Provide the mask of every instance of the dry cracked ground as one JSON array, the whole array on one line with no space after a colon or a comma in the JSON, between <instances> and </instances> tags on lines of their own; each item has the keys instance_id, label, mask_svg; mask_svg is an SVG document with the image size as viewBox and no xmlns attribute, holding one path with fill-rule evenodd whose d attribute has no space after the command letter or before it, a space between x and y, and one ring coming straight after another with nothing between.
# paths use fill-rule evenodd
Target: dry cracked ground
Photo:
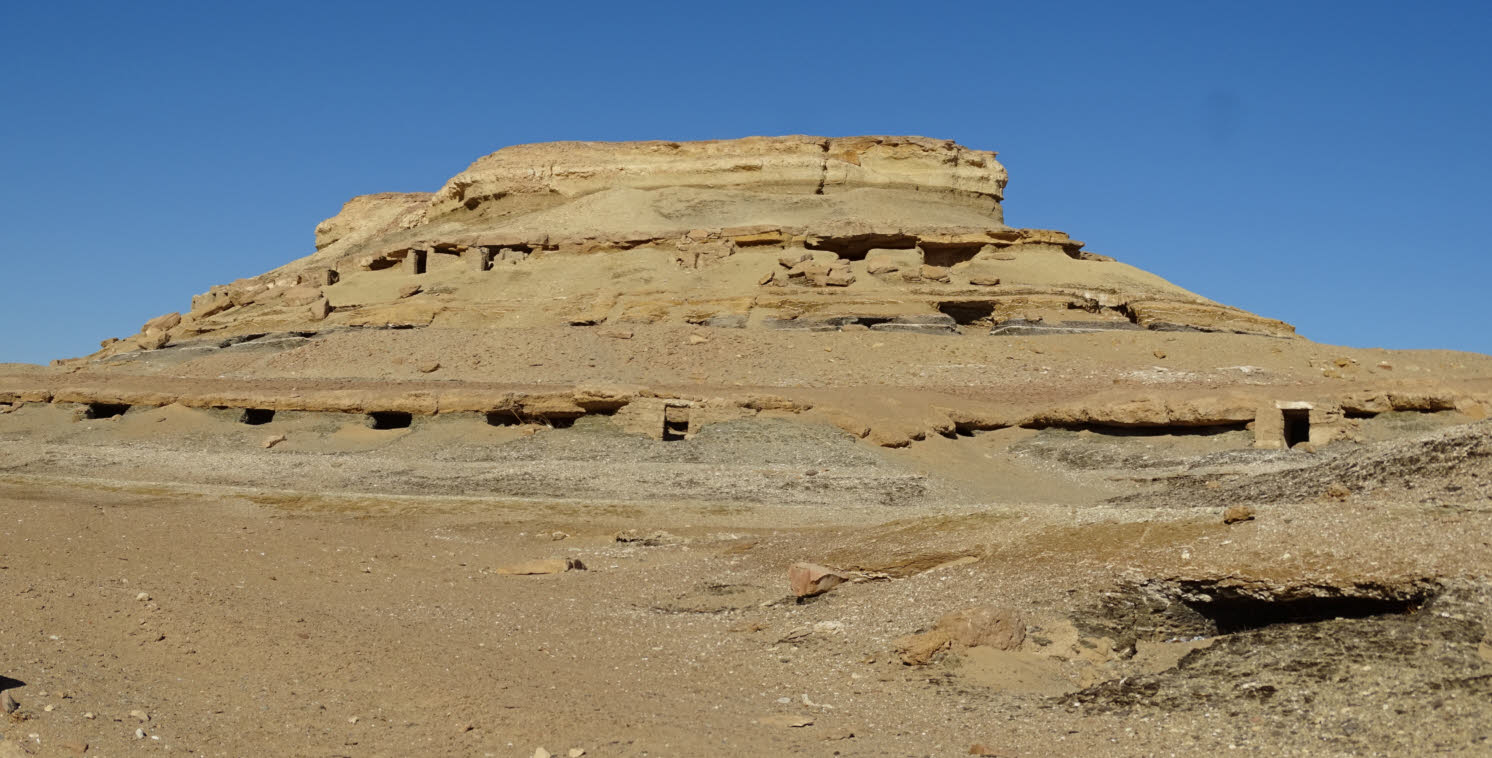
<instances>
[{"instance_id":1,"label":"dry cracked ground","mask_svg":"<svg viewBox=\"0 0 1492 758\"><path fill-rule=\"evenodd\" d=\"M1358 443L1333 443L1316 452L1248 450L1247 433L1126 435L1013 429L929 440L898 451L874 448L830 428L784 421L718 424L685 441L655 443L588 420L568 429L460 430L429 421L401 431L282 418L296 444L262 448L273 427L247 429L213 413L171 407L133 410L119 418L71 421L58 406L28 406L0 417L0 682L9 712L0 717L0 755L565 756L807 755L904 756L1492 755L1492 650L1487 643L1492 535L1492 424L1441 414L1384 414ZM970 646L943 633L943 614L984 606L1019 634ZM849 580L815 597L793 597L787 568L804 561L829 566Z\"/></svg>"}]
</instances>

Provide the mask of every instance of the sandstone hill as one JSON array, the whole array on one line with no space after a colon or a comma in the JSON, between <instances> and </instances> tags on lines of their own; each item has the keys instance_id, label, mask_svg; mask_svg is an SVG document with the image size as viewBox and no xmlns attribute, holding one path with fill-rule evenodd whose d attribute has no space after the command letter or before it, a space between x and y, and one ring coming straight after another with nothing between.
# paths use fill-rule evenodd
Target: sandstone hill
<instances>
[{"instance_id":1,"label":"sandstone hill","mask_svg":"<svg viewBox=\"0 0 1492 758\"><path fill-rule=\"evenodd\" d=\"M433 192L357 196L316 228L314 252L254 278L217 286L86 358L60 362L56 370L0 377L0 402L40 401L408 414L493 413L553 424L593 413L614 414L654 436L663 435L665 408L688 428L766 412L807 414L883 445L899 446L934 435L1018 426L1251 427L1263 448L1350 437L1353 418L1399 409L1483 412L1489 368L1484 356L1370 354L1320 346L1297 337L1289 324L1208 300L1144 271L1092 252L1063 232L1007 226L1001 209L1008 174L992 153L923 137L791 137L700 142L552 143L507 147L477 161Z\"/></svg>"}]
</instances>

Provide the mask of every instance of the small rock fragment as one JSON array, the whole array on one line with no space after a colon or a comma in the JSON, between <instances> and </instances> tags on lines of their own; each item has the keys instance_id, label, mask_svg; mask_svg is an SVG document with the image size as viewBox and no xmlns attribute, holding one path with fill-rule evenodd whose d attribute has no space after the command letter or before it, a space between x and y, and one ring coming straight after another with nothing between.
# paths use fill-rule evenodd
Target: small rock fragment
<instances>
[{"instance_id":1,"label":"small rock fragment","mask_svg":"<svg viewBox=\"0 0 1492 758\"><path fill-rule=\"evenodd\" d=\"M532 758L552 758L552 754L544 748L540 747L534 751Z\"/></svg>"},{"instance_id":2,"label":"small rock fragment","mask_svg":"<svg viewBox=\"0 0 1492 758\"><path fill-rule=\"evenodd\" d=\"M283 442L287 439L285 435L281 434L267 437L261 443L263 448L270 449Z\"/></svg>"},{"instance_id":3,"label":"small rock fragment","mask_svg":"<svg viewBox=\"0 0 1492 758\"><path fill-rule=\"evenodd\" d=\"M616 542L636 544L648 547L677 544L684 542L684 539L663 530L647 533L643 533L635 529L628 529L615 534L614 538Z\"/></svg>"},{"instance_id":4,"label":"small rock fragment","mask_svg":"<svg viewBox=\"0 0 1492 758\"><path fill-rule=\"evenodd\" d=\"M572 748L567 753L568 758L580 758L586 754L586 751L582 748Z\"/></svg>"},{"instance_id":5,"label":"small rock fragment","mask_svg":"<svg viewBox=\"0 0 1492 758\"><path fill-rule=\"evenodd\" d=\"M13 713L17 711L19 707L19 703L13 698L9 692L5 692L0 698L0 710L7 714Z\"/></svg>"},{"instance_id":6,"label":"small rock fragment","mask_svg":"<svg viewBox=\"0 0 1492 758\"><path fill-rule=\"evenodd\" d=\"M80 740L68 740L60 743L63 748L73 753L81 755L87 752L89 745L87 742Z\"/></svg>"},{"instance_id":7,"label":"small rock fragment","mask_svg":"<svg viewBox=\"0 0 1492 758\"><path fill-rule=\"evenodd\" d=\"M137 728L134 732L134 738L137 740L143 740L146 736L146 732L141 728Z\"/></svg>"},{"instance_id":8,"label":"small rock fragment","mask_svg":"<svg viewBox=\"0 0 1492 758\"><path fill-rule=\"evenodd\" d=\"M422 373L432 373L438 370L441 366L440 362L435 360L431 360L422 363L418 366L418 370Z\"/></svg>"},{"instance_id":9,"label":"small rock fragment","mask_svg":"<svg viewBox=\"0 0 1492 758\"><path fill-rule=\"evenodd\" d=\"M810 717L793 714L773 714L758 719L759 723L770 726L776 726L790 728L801 728L813 725L814 719Z\"/></svg>"},{"instance_id":10,"label":"small rock fragment","mask_svg":"<svg viewBox=\"0 0 1492 758\"><path fill-rule=\"evenodd\" d=\"M689 343L693 345L702 344L709 341L708 338L702 335L696 333L694 334L690 334L689 339Z\"/></svg>"},{"instance_id":11,"label":"small rock fragment","mask_svg":"<svg viewBox=\"0 0 1492 758\"><path fill-rule=\"evenodd\" d=\"M135 599L142 602L149 601L151 598L149 594L145 592L141 592L137 594Z\"/></svg>"},{"instance_id":12,"label":"small rock fragment","mask_svg":"<svg viewBox=\"0 0 1492 758\"><path fill-rule=\"evenodd\" d=\"M500 575L537 575L561 573L568 571L579 571L586 570L584 563L578 559L572 558L556 558L552 559L535 560L499 567L496 572Z\"/></svg>"},{"instance_id":13,"label":"small rock fragment","mask_svg":"<svg viewBox=\"0 0 1492 758\"><path fill-rule=\"evenodd\" d=\"M142 710L131 710L128 715L143 723L150 721L150 716Z\"/></svg>"},{"instance_id":14,"label":"small rock fragment","mask_svg":"<svg viewBox=\"0 0 1492 758\"><path fill-rule=\"evenodd\" d=\"M1226 508L1223 514L1223 523L1230 524L1253 520L1255 517L1255 512L1252 507L1244 505L1237 505Z\"/></svg>"},{"instance_id":15,"label":"small rock fragment","mask_svg":"<svg viewBox=\"0 0 1492 758\"><path fill-rule=\"evenodd\" d=\"M422 286L417 284L409 284L401 287L398 293L398 297L401 299L412 297L422 291Z\"/></svg>"},{"instance_id":16,"label":"small rock fragment","mask_svg":"<svg viewBox=\"0 0 1492 758\"><path fill-rule=\"evenodd\" d=\"M997 756L1000 755L990 748L981 743L974 743L968 750L968 755L981 756Z\"/></svg>"},{"instance_id":17,"label":"small rock fragment","mask_svg":"<svg viewBox=\"0 0 1492 758\"><path fill-rule=\"evenodd\" d=\"M996 286L1000 284L1000 279L997 277L976 275L969 278L969 283L974 286Z\"/></svg>"}]
</instances>

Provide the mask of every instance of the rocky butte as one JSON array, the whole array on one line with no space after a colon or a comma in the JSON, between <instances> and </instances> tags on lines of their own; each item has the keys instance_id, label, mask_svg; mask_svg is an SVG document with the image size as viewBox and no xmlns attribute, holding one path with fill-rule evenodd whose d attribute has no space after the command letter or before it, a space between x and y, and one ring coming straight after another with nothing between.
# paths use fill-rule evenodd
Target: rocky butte
<instances>
[{"instance_id":1,"label":"rocky butte","mask_svg":"<svg viewBox=\"0 0 1492 758\"><path fill-rule=\"evenodd\" d=\"M1055 231L1009 225L1002 210L1008 176L994 153L925 137L785 137L698 142L552 143L501 148L428 192L357 196L315 229L314 249L272 271L210 288L88 356L0 369L0 677L19 704L0 720L1 747L24 740L125 754L148 735L202 754L607 755L1212 755L1240 747L1268 754L1486 754L1492 690L1492 562L1492 357L1442 350L1391 351L1315 344L1286 323L1204 298Z\"/></svg>"},{"instance_id":2,"label":"rocky butte","mask_svg":"<svg viewBox=\"0 0 1492 758\"><path fill-rule=\"evenodd\" d=\"M1008 227L1001 208L1008 175L993 153L921 137L796 137L703 142L553 143L510 147L481 158L434 193L392 193L356 197L316 228L316 252L259 276L211 288L185 310L150 320L135 337L107 340L95 355L0 382L0 401L413 414L500 413L531 420L568 421L588 413L621 411L636 429L663 435L665 406L698 425L762 412L810 412L883 445L902 446L929 435L1015 427L1081 426L1170 428L1251 425L1259 448L1351 437L1349 418L1396 410L1484 412L1486 374L1388 368L1387 356L1324 348L1296 337L1288 324L1208 300L1142 270L1093 252L1061 231ZM909 378L905 357L950 349L1004 362L947 362ZM1033 387L1029 363L1110 363L1103 377L1050 367ZM886 397L824 395L820 388L887 386ZM1236 358L1232 366L1206 366L1210 381L1196 374L1192 354ZM516 350L546 358L516 366L501 359ZM852 345L852 355L822 355L818 343ZM298 379L293 393L275 383Z\"/></svg>"}]
</instances>

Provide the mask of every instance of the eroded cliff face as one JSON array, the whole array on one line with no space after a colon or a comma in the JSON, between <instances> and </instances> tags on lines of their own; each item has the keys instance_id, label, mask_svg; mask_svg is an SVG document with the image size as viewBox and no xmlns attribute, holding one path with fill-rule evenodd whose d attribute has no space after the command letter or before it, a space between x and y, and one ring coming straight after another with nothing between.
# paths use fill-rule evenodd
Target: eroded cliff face
<instances>
[{"instance_id":1,"label":"eroded cliff face","mask_svg":"<svg viewBox=\"0 0 1492 758\"><path fill-rule=\"evenodd\" d=\"M104 345L104 356L202 339L281 331L302 332L337 327L449 327L687 323L754 329L835 330L854 327L935 335L984 330L995 336L1126 330L1197 330L1290 337L1291 326L1207 300L1143 271L1093 253L1061 231L1008 228L1000 210L1008 175L993 153L922 137L791 137L693 142L562 142L508 147L479 159L434 193L388 193L355 198L316 228L316 252L258 277L220 286L196 297L187 313L155 319L133 338Z\"/></svg>"},{"instance_id":2,"label":"eroded cliff face","mask_svg":"<svg viewBox=\"0 0 1492 758\"><path fill-rule=\"evenodd\" d=\"M564 142L508 147L480 159L445 184L432 201L424 217L427 222L508 203L520 209L535 196L557 204L600 192L625 189L651 191L675 187L772 195L824 195L864 189L929 193L941 196L941 201L962 204L992 213L996 223L1007 175L992 152L967 149L953 142L916 137L873 137L829 138L794 136L691 142L656 141L624 143Z\"/></svg>"}]
</instances>

